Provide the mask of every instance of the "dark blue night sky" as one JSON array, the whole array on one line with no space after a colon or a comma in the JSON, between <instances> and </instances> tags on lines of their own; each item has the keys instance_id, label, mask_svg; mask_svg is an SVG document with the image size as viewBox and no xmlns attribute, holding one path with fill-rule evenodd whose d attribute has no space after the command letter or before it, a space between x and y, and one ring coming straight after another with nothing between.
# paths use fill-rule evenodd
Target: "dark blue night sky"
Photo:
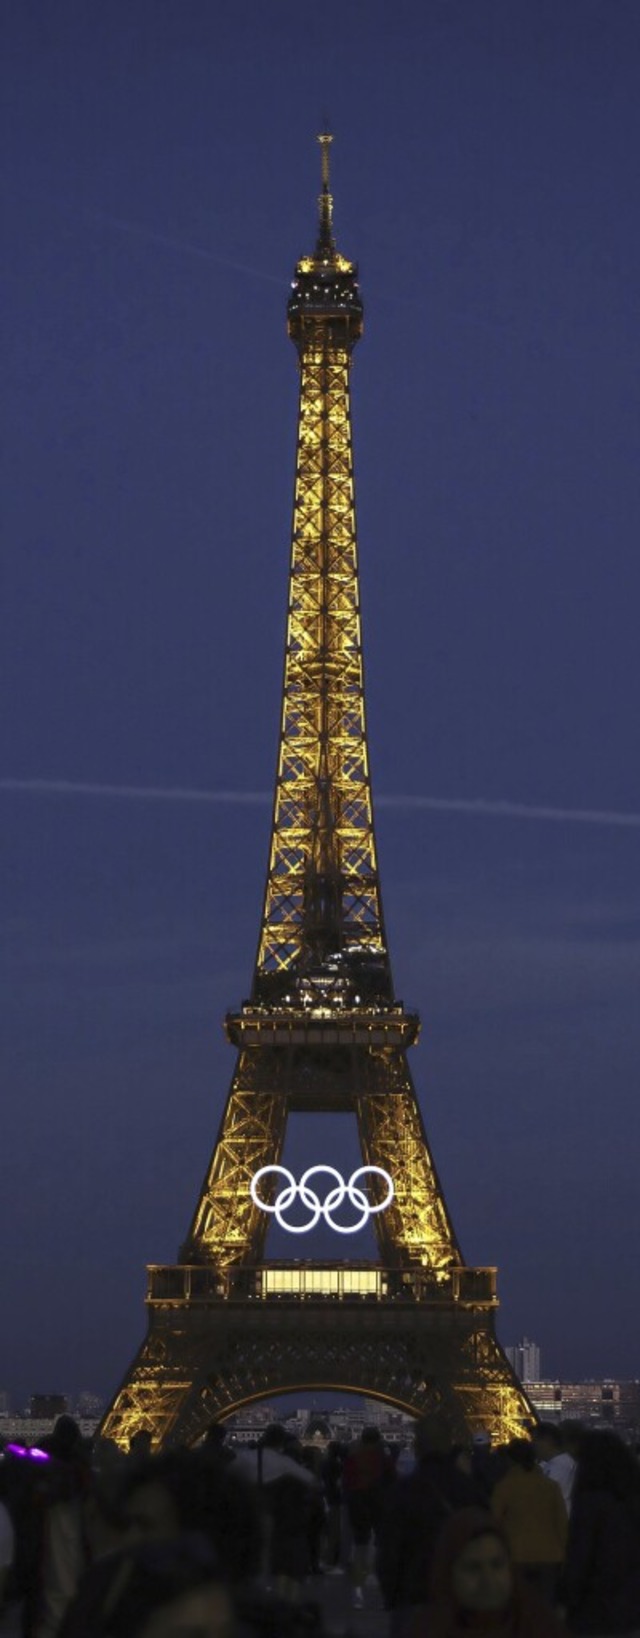
<instances>
[{"instance_id":1,"label":"dark blue night sky","mask_svg":"<svg viewBox=\"0 0 640 1638\"><path fill-rule=\"evenodd\" d=\"M337 244L360 262L366 330L354 362L354 426L369 728L385 908L398 991L424 1018L412 1065L438 1169L466 1259L500 1266L501 1339L534 1336L547 1374L640 1376L637 1291L640 1015L640 772L637 753L639 568L640 8L631 0L329 0L315 7L284 0L8 0L0 22L3 90L2 735L0 762L5 978L0 1204L0 1381L17 1403L34 1389L112 1391L143 1334L144 1263L174 1259L192 1212L234 1068L220 1020L248 992L264 878L279 712L298 378L283 316L294 260L313 245L320 162L314 135L330 116ZM319 1118L292 1122L289 1149L297 1164L356 1150L354 1130ZM409 797L553 810L549 816L420 806ZM55 790L62 783L130 789L130 796ZM191 790L232 793L230 801L191 801Z\"/></svg>"}]
</instances>

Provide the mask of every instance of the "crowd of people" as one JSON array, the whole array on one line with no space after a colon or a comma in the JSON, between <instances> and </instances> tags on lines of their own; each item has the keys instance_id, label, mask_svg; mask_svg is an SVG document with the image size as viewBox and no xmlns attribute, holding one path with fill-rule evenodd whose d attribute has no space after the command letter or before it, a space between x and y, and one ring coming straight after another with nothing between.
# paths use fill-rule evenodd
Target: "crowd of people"
<instances>
[{"instance_id":1,"label":"crowd of people","mask_svg":"<svg viewBox=\"0 0 640 1638\"><path fill-rule=\"evenodd\" d=\"M105 1441L86 1442L73 1418L62 1417L40 1450L7 1445L0 1459L0 1605L13 1610L23 1638L256 1638L322 1638L323 1620L319 1576L343 1575L350 1591L344 1629L366 1637L365 1585L376 1575L390 1638L456 1638L475 1632L502 1638L544 1638L572 1634L603 1638L640 1638L640 1466L637 1453L611 1430L585 1431L574 1425L545 1426L494 1450L479 1437L467 1446L452 1446L437 1418L416 1423L413 1452L395 1450L371 1427L354 1443L305 1447L274 1423L253 1448L229 1445L222 1425L214 1425L196 1448L152 1453L150 1436L141 1432L126 1455Z\"/></svg>"}]
</instances>

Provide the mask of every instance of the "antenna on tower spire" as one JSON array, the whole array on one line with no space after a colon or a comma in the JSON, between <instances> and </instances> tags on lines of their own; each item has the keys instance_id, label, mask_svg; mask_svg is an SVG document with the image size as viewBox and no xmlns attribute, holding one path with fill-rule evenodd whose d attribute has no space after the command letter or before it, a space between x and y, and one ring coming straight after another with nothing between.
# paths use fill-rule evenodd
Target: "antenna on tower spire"
<instances>
[{"instance_id":1,"label":"antenna on tower spire","mask_svg":"<svg viewBox=\"0 0 640 1638\"><path fill-rule=\"evenodd\" d=\"M318 200L320 221L319 248L325 251L333 252L335 248L332 229L333 211L333 200L330 190L330 161L329 152L333 137L328 128L328 123L325 119L325 129L317 136L321 147L321 173L322 189Z\"/></svg>"}]
</instances>

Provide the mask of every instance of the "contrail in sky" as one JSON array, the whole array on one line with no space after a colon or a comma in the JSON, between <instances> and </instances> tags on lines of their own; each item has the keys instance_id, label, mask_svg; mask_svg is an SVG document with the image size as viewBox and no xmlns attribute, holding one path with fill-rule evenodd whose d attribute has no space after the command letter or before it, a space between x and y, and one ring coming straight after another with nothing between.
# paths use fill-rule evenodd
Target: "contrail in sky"
<instances>
[{"instance_id":1,"label":"contrail in sky","mask_svg":"<svg viewBox=\"0 0 640 1638\"><path fill-rule=\"evenodd\" d=\"M281 289L283 285L282 278L255 267L206 249L189 241L165 235L140 224L93 209L90 213L94 219L112 227L119 231L141 238L149 242L199 258L237 272L275 284Z\"/></svg>"},{"instance_id":2,"label":"contrail in sky","mask_svg":"<svg viewBox=\"0 0 640 1638\"><path fill-rule=\"evenodd\" d=\"M421 795L381 794L376 799L376 806L399 811L425 811L460 814L469 816L563 823L574 823L623 828L640 828L640 813L607 810L560 807L481 798L467 799ZM49 796L75 796L227 806L269 806L273 796L269 791L212 790L182 787L133 786L62 780L2 778L0 782L0 792Z\"/></svg>"},{"instance_id":3,"label":"contrail in sky","mask_svg":"<svg viewBox=\"0 0 640 1638\"><path fill-rule=\"evenodd\" d=\"M267 792L255 792L224 790L215 791L195 788L116 785L77 781L33 779L0 779L0 791L48 795L81 796L188 803L206 803L210 805L265 805L273 799Z\"/></svg>"}]
</instances>

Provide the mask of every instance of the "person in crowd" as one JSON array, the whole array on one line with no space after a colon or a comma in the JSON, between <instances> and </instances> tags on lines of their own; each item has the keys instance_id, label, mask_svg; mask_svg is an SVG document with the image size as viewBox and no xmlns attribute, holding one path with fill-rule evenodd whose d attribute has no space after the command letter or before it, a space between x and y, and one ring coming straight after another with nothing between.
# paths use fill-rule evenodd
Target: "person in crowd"
<instances>
[{"instance_id":1,"label":"person in crowd","mask_svg":"<svg viewBox=\"0 0 640 1638\"><path fill-rule=\"evenodd\" d=\"M450 1458L455 1470L464 1474L476 1482L474 1479L474 1468L472 1450L468 1444L458 1444L451 1445L450 1454Z\"/></svg>"},{"instance_id":2,"label":"person in crowd","mask_svg":"<svg viewBox=\"0 0 640 1638\"><path fill-rule=\"evenodd\" d=\"M415 1452L412 1440L398 1445L392 1450L392 1454L394 1461L394 1466L395 1478L405 1477L415 1469Z\"/></svg>"},{"instance_id":3,"label":"person in crowd","mask_svg":"<svg viewBox=\"0 0 640 1638\"><path fill-rule=\"evenodd\" d=\"M290 1477L300 1484L313 1487L318 1483L315 1477L295 1457L296 1443L281 1424L275 1423L268 1426L258 1445L253 1448L240 1450L235 1458L233 1466L234 1472L260 1486L265 1486L281 1477Z\"/></svg>"},{"instance_id":4,"label":"person in crowd","mask_svg":"<svg viewBox=\"0 0 640 1638\"><path fill-rule=\"evenodd\" d=\"M5 1601L5 1596L14 1557L15 1535L10 1513L4 1501L0 1498L0 1612L2 1611Z\"/></svg>"},{"instance_id":5,"label":"person in crowd","mask_svg":"<svg viewBox=\"0 0 640 1638\"><path fill-rule=\"evenodd\" d=\"M424 1609L427 1602L432 1558L443 1523L454 1510L475 1505L480 1507L484 1501L483 1489L473 1477L469 1452L465 1469L460 1447L453 1448L440 1421L433 1416L417 1422L414 1435L415 1464L412 1472L398 1478L386 1491L378 1535L376 1567L385 1606L391 1613L391 1638L402 1638L417 1608Z\"/></svg>"},{"instance_id":6,"label":"person in crowd","mask_svg":"<svg viewBox=\"0 0 640 1638\"><path fill-rule=\"evenodd\" d=\"M577 1419L563 1419L558 1425L563 1439L564 1447L577 1463L583 1436L588 1430L584 1423Z\"/></svg>"},{"instance_id":7,"label":"person in crowd","mask_svg":"<svg viewBox=\"0 0 640 1638\"><path fill-rule=\"evenodd\" d=\"M361 1438L348 1451L343 1470L343 1495L353 1540L353 1555L351 1567L353 1605L356 1609L364 1607L364 1584L367 1576L370 1546L377 1538L385 1490L393 1478L393 1464L384 1447L379 1429L375 1427L364 1427Z\"/></svg>"},{"instance_id":8,"label":"person in crowd","mask_svg":"<svg viewBox=\"0 0 640 1638\"><path fill-rule=\"evenodd\" d=\"M260 1528L255 1493L237 1470L237 1464L212 1463L197 1452L178 1449L148 1459L144 1465L135 1464L123 1476L120 1501L121 1515L128 1542L146 1539L165 1540L177 1534L199 1532L212 1544L229 1579L234 1582L250 1578L258 1572L260 1552Z\"/></svg>"},{"instance_id":9,"label":"person in crowd","mask_svg":"<svg viewBox=\"0 0 640 1638\"><path fill-rule=\"evenodd\" d=\"M559 1485L568 1515L571 1507L571 1497L576 1468L576 1460L566 1447L562 1428L551 1423L540 1423L536 1429L534 1435L534 1447L537 1460L542 1472Z\"/></svg>"},{"instance_id":10,"label":"person in crowd","mask_svg":"<svg viewBox=\"0 0 640 1638\"><path fill-rule=\"evenodd\" d=\"M3 1573L3 1598L6 1603L19 1605L24 1600L34 1564L39 1561L32 1538L34 1534L32 1521L35 1510L34 1494L42 1484L42 1465L29 1459L27 1450L21 1447L16 1449L10 1440L5 1447L0 1465L0 1495L8 1520L5 1537L11 1532L11 1555Z\"/></svg>"},{"instance_id":11,"label":"person in crowd","mask_svg":"<svg viewBox=\"0 0 640 1638\"><path fill-rule=\"evenodd\" d=\"M150 1549L143 1563L160 1565L173 1554L176 1543L192 1543L195 1567L201 1560L206 1570L213 1560L239 1608L240 1595L251 1600L260 1560L260 1525L255 1490L224 1463L212 1463L197 1452L179 1449L146 1459L146 1463L128 1462L121 1474L118 1504L119 1533L114 1551L104 1554L87 1570L59 1633L59 1638L86 1638L101 1631L104 1611L108 1609L117 1573L124 1575L132 1553Z\"/></svg>"},{"instance_id":12,"label":"person in crowd","mask_svg":"<svg viewBox=\"0 0 640 1638\"><path fill-rule=\"evenodd\" d=\"M338 1441L331 1441L327 1448L321 1471L321 1476L324 1492L326 1512L325 1535L325 1562L328 1574L337 1574L341 1568L342 1542L341 1520L342 1498L342 1476L347 1447Z\"/></svg>"},{"instance_id":13,"label":"person in crowd","mask_svg":"<svg viewBox=\"0 0 640 1638\"><path fill-rule=\"evenodd\" d=\"M633 1453L612 1430L583 1433L573 1489L564 1585L568 1629L575 1634L596 1635L600 1638L624 1634L628 1638L640 1638L640 1467Z\"/></svg>"},{"instance_id":14,"label":"person in crowd","mask_svg":"<svg viewBox=\"0 0 640 1638\"><path fill-rule=\"evenodd\" d=\"M540 1471L536 1463L534 1447L529 1440L515 1439L508 1446L510 1469L496 1485L491 1496L491 1508L506 1537L512 1558L527 1581L536 1585L541 1595L552 1605L557 1601L559 1577L565 1554L568 1529L567 1512L559 1486Z\"/></svg>"},{"instance_id":15,"label":"person in crowd","mask_svg":"<svg viewBox=\"0 0 640 1638\"><path fill-rule=\"evenodd\" d=\"M309 1567L311 1575L320 1575L324 1573L321 1561L321 1549L325 1531L326 1512L322 1474L322 1456L320 1450L310 1444L302 1447L300 1458L303 1465L309 1470L316 1480L315 1490L310 1491L307 1526L307 1542Z\"/></svg>"},{"instance_id":16,"label":"person in crowd","mask_svg":"<svg viewBox=\"0 0 640 1638\"><path fill-rule=\"evenodd\" d=\"M90 1448L84 1440L78 1424L73 1417L64 1414L57 1418L52 1433L41 1443L50 1460L40 1468L39 1480L32 1493L30 1507L24 1521L26 1553L30 1563L25 1576L23 1612L23 1629L25 1638L54 1638L88 1561L88 1551L84 1528L84 1507L91 1480Z\"/></svg>"},{"instance_id":17,"label":"person in crowd","mask_svg":"<svg viewBox=\"0 0 640 1638\"><path fill-rule=\"evenodd\" d=\"M120 1550L106 1561L91 1602L78 1602L69 1612L60 1638L178 1638L187 1634L192 1638L234 1638L237 1626L231 1594L212 1546L203 1536L177 1534L163 1539L145 1539Z\"/></svg>"},{"instance_id":18,"label":"person in crowd","mask_svg":"<svg viewBox=\"0 0 640 1638\"><path fill-rule=\"evenodd\" d=\"M483 1500L488 1501L497 1482L508 1470L509 1464L505 1445L493 1446L490 1434L485 1430L480 1430L473 1435L471 1449L472 1474L483 1495Z\"/></svg>"},{"instance_id":19,"label":"person in crowd","mask_svg":"<svg viewBox=\"0 0 640 1638\"><path fill-rule=\"evenodd\" d=\"M225 1424L213 1422L211 1423L198 1447L199 1453L207 1460L215 1463L220 1462L225 1465L234 1463L236 1454L233 1448L227 1443Z\"/></svg>"},{"instance_id":20,"label":"person in crowd","mask_svg":"<svg viewBox=\"0 0 640 1638\"><path fill-rule=\"evenodd\" d=\"M309 1542L310 1519L316 1502L321 1496L321 1486L316 1476L301 1460L301 1449L280 1424L271 1424L266 1430L256 1450L240 1452L234 1464L234 1471L248 1476L259 1487L263 1529L263 1569L272 1578L279 1598L295 1603L301 1599L303 1581L310 1571Z\"/></svg>"},{"instance_id":21,"label":"person in crowd","mask_svg":"<svg viewBox=\"0 0 640 1638\"><path fill-rule=\"evenodd\" d=\"M485 1638L562 1638L564 1630L555 1615L540 1599L536 1591L521 1580L511 1558L505 1535L486 1510L471 1508L452 1513L445 1523L433 1558L431 1581L431 1596L427 1607L414 1610L406 1638L468 1638L472 1632L482 1633Z\"/></svg>"},{"instance_id":22,"label":"person in crowd","mask_svg":"<svg viewBox=\"0 0 640 1638\"><path fill-rule=\"evenodd\" d=\"M124 1452L118 1444L112 1439L96 1433L91 1442L91 1459L92 1467L95 1472L113 1474L122 1470L125 1463L130 1462L132 1458Z\"/></svg>"},{"instance_id":23,"label":"person in crowd","mask_svg":"<svg viewBox=\"0 0 640 1638\"><path fill-rule=\"evenodd\" d=\"M153 1434L151 1430L145 1427L140 1427L131 1437L129 1443L129 1453L130 1457L143 1461L147 1459L152 1453L153 1447Z\"/></svg>"},{"instance_id":24,"label":"person in crowd","mask_svg":"<svg viewBox=\"0 0 640 1638\"><path fill-rule=\"evenodd\" d=\"M75 1587L77 1569L120 1544L121 1528L112 1503L117 1474L122 1468L122 1459L114 1463L109 1446L99 1443L98 1454L102 1465L90 1463L93 1452L78 1435L77 1426L66 1419L53 1437L46 1440L49 1450L10 1445L0 1465L0 1492L10 1514L15 1547L6 1587L7 1601L20 1608L21 1632L31 1634L43 1611L43 1601L50 1589L52 1571L71 1577L71 1587Z\"/></svg>"}]
</instances>

